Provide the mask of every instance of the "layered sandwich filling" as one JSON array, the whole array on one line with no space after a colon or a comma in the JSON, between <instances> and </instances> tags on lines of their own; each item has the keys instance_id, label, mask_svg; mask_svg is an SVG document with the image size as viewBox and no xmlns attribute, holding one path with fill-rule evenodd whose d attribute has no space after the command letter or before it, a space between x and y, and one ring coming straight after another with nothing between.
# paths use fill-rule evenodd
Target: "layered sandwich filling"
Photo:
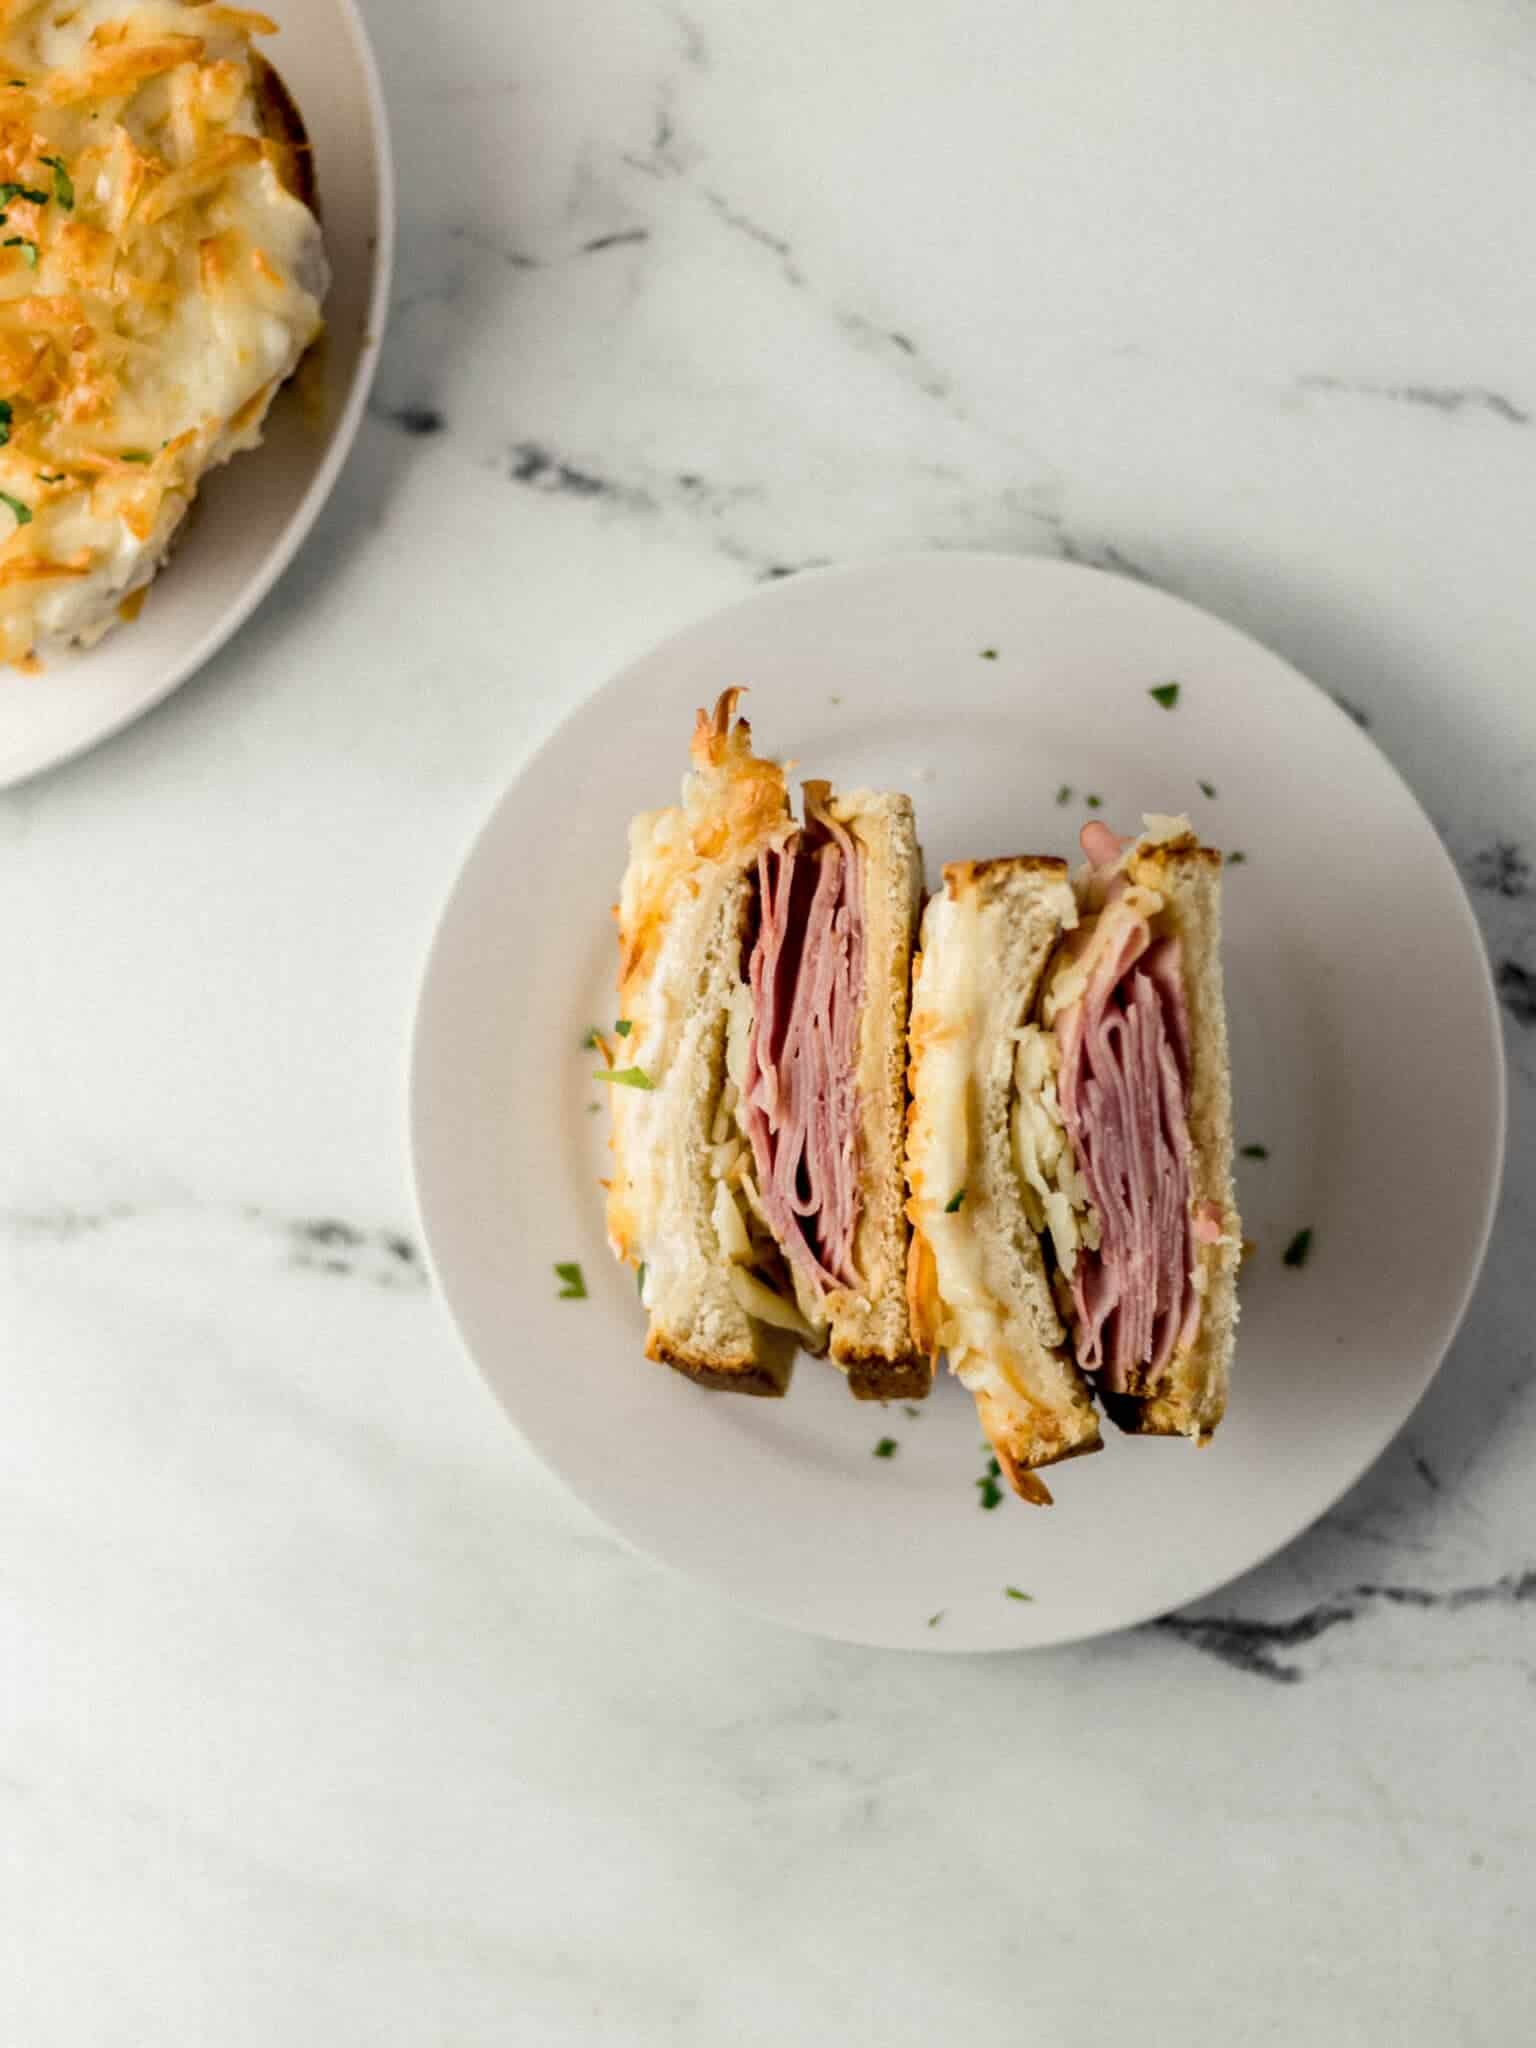
<instances>
[{"instance_id":1,"label":"layered sandwich filling","mask_svg":"<svg viewBox=\"0 0 1536 2048\"><path fill-rule=\"evenodd\" d=\"M808 785L804 829L759 856L760 922L748 963L751 1017L740 1084L740 1112L755 1167L755 1188L766 1222L794 1265L797 1280L815 1293L859 1285L853 1250L859 1214L858 1029L866 975L860 853L848 832L832 815L823 788Z\"/></svg>"},{"instance_id":2,"label":"layered sandwich filling","mask_svg":"<svg viewBox=\"0 0 1536 2048\"><path fill-rule=\"evenodd\" d=\"M1089 898L1100 905L1063 947L1044 994L1040 1016L1053 1044L1053 1088L1033 1095L1036 1116L1058 1118L1063 1149L1074 1163L1070 1180L1057 1176L1058 1201L1043 1205L1059 1265L1070 1284L1078 1363L1114 1392L1134 1392L1197 1336L1201 1303L1196 1281L1197 1241L1220 1236L1220 1217L1192 1213L1188 1131L1191 1037L1179 940L1161 928L1162 897L1117 871L1118 842L1103 847L1107 865L1089 881ZM1061 1207L1070 1211L1067 1231L1056 1228Z\"/></svg>"}]
</instances>

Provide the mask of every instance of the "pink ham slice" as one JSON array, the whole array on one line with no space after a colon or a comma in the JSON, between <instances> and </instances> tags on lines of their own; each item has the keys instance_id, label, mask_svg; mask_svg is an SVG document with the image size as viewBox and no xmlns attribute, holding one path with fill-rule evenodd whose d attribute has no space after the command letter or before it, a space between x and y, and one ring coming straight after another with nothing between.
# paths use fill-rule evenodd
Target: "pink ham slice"
<instances>
[{"instance_id":1,"label":"pink ham slice","mask_svg":"<svg viewBox=\"0 0 1536 2048\"><path fill-rule=\"evenodd\" d=\"M859 1286L852 1253L858 1217L857 1042L864 977L864 938L859 854L847 832L808 789L806 827L780 848L759 856L761 922L748 967L754 1007L744 1090L745 1117L765 1212L782 1248L820 1289Z\"/></svg>"},{"instance_id":2,"label":"pink ham slice","mask_svg":"<svg viewBox=\"0 0 1536 2048\"><path fill-rule=\"evenodd\" d=\"M1061 1059L1058 1091L1064 1120L1100 1224L1100 1246L1079 1252L1072 1278L1079 1362L1112 1392L1132 1392L1166 1364L1177 1344L1191 1342L1198 1327L1199 1299L1191 1281L1196 1226L1190 1214L1188 1112L1190 1033L1177 939L1153 940L1146 918L1121 914L1121 933L1101 958L1083 995L1055 1020ZM1111 903L1125 891L1111 883Z\"/></svg>"}]
</instances>

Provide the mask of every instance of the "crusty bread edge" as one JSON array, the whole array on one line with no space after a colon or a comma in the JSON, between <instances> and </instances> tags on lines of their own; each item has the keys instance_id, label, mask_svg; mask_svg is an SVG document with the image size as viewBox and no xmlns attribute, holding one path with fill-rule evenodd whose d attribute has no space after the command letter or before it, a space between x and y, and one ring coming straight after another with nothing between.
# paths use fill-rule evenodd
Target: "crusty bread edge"
<instances>
[{"instance_id":1,"label":"crusty bread edge","mask_svg":"<svg viewBox=\"0 0 1536 2048\"><path fill-rule=\"evenodd\" d=\"M854 1264L865 1284L861 1289L828 1294L832 1360L846 1372L850 1391L859 1400L922 1399L932 1389L933 1363L913 1341L909 1324L905 1278L908 1236L903 1170L908 1025L912 958L922 894L922 866L912 802L905 794L853 791L831 799L831 813L850 833L860 850L865 942L865 986L860 1020L857 1083L859 1105L861 1212L855 1235Z\"/></svg>"},{"instance_id":2,"label":"crusty bread edge","mask_svg":"<svg viewBox=\"0 0 1536 2048\"><path fill-rule=\"evenodd\" d=\"M1224 1219L1221 1242L1196 1245L1196 1270L1203 1280L1202 1318L1193 1347L1175 1355L1161 1379L1139 1398L1105 1395L1105 1409L1122 1429L1138 1434L1181 1434L1204 1440L1217 1428L1225 1409L1238 1315L1237 1280L1242 1234L1232 1177L1233 1123L1228 1038L1221 963L1221 854L1188 837L1168 842L1140 842L1126 865L1132 881L1157 890L1165 899L1164 921L1180 942L1192 1048L1189 1114L1191 1201L1215 1204Z\"/></svg>"},{"instance_id":3,"label":"crusty bread edge","mask_svg":"<svg viewBox=\"0 0 1536 2048\"><path fill-rule=\"evenodd\" d=\"M1008 1356L991 1361L1000 1380L972 1387L983 1429L1015 1491L1030 1502L1050 1504L1049 1489L1032 1475L1040 1468L1099 1449L1102 1442L1091 1387L1070 1356L1068 1339L1050 1291L1041 1245L1024 1212L1013 1163L1007 1115L1012 1096L1012 1041L1002 1042L1000 1019L986 1020L996 1064L986 1086L988 1110L978 1103L974 1055L967 1085L967 1145L978 1184L953 1218L945 1207L945 1190L928 1191L932 1073L929 1063L954 1026L931 1007L941 929L932 902L923 923L923 949L914 974L911 1113L909 1118L908 1173L914 1229L914 1294L921 1301L928 1286L919 1276L926 1264L937 1290L937 1261L928 1234L955 1227L984 1232L988 1279L1007 1285L1012 1304L1001 1303L1011 1332ZM942 896L959 903L971 891L1008 918L1013 897L1021 909L1049 893L1056 898L1054 922L1035 939L1033 962L1019 964L1022 977L1009 1005L1019 1024L1031 1015L1061 928L1072 914L1066 863L1045 855L953 863L944 869ZM968 1037L978 1020L966 1019Z\"/></svg>"},{"instance_id":4,"label":"crusty bread edge","mask_svg":"<svg viewBox=\"0 0 1536 2048\"><path fill-rule=\"evenodd\" d=\"M726 1004L737 979L755 882L750 868L713 870L706 894L691 900L685 912L699 927L685 957L670 967L669 979L688 992L687 1007L663 1093L614 1089L612 1143L616 1171L609 1197L609 1237L622 1256L651 1258L646 1356L712 1388L762 1395L783 1394L790 1378L794 1340L749 1315L736 1299L714 1227L710 1131L725 1077ZM681 1270L662 1273L654 1252L634 1242L636 1223L627 1158L629 1146L658 1151L673 1235L687 1241ZM633 1042L643 1062L649 1018L656 1008L654 963L643 990L632 981L625 991L639 1020ZM660 1133L653 1127L664 1114L667 1126Z\"/></svg>"}]
</instances>

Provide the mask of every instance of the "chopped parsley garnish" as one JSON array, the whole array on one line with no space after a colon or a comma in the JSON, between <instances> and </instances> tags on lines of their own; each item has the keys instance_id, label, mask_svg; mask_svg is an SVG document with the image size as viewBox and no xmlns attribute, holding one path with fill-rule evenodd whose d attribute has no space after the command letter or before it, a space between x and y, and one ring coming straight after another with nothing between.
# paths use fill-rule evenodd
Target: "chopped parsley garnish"
<instances>
[{"instance_id":1,"label":"chopped parsley garnish","mask_svg":"<svg viewBox=\"0 0 1536 2048\"><path fill-rule=\"evenodd\" d=\"M935 1627L941 1623L947 1610L939 1610L928 1618L927 1626L931 1629Z\"/></svg>"},{"instance_id":2,"label":"chopped parsley garnish","mask_svg":"<svg viewBox=\"0 0 1536 2048\"><path fill-rule=\"evenodd\" d=\"M0 183L0 207L6 206L19 197L34 204L46 204L49 197L48 193L13 182Z\"/></svg>"},{"instance_id":3,"label":"chopped parsley garnish","mask_svg":"<svg viewBox=\"0 0 1536 2048\"><path fill-rule=\"evenodd\" d=\"M601 1112L602 1105L598 1102L589 1102L586 1106L586 1112L589 1114L597 1114Z\"/></svg>"},{"instance_id":4,"label":"chopped parsley garnish","mask_svg":"<svg viewBox=\"0 0 1536 2048\"><path fill-rule=\"evenodd\" d=\"M33 516L31 509L22 501L6 492L0 490L0 501L10 508L14 515L18 526L24 526L32 522Z\"/></svg>"},{"instance_id":5,"label":"chopped parsley garnish","mask_svg":"<svg viewBox=\"0 0 1536 2048\"><path fill-rule=\"evenodd\" d=\"M915 1419L920 1418L922 1412L919 1407L909 1404L903 1404L904 1412L910 1417Z\"/></svg>"},{"instance_id":6,"label":"chopped parsley garnish","mask_svg":"<svg viewBox=\"0 0 1536 2048\"><path fill-rule=\"evenodd\" d=\"M953 1214L959 1211L963 1204L966 1195L967 1189L963 1186L954 1193L945 1206L944 1214Z\"/></svg>"},{"instance_id":7,"label":"chopped parsley garnish","mask_svg":"<svg viewBox=\"0 0 1536 2048\"><path fill-rule=\"evenodd\" d=\"M620 1019L615 1024L614 1028L617 1035L621 1037L627 1037L633 1030L632 1020L626 1019Z\"/></svg>"},{"instance_id":8,"label":"chopped parsley garnish","mask_svg":"<svg viewBox=\"0 0 1536 2048\"><path fill-rule=\"evenodd\" d=\"M873 1456L882 1459L889 1459L894 1456L898 1447L897 1441L889 1437L883 1437L874 1448Z\"/></svg>"},{"instance_id":9,"label":"chopped parsley garnish","mask_svg":"<svg viewBox=\"0 0 1536 2048\"><path fill-rule=\"evenodd\" d=\"M1283 1255L1283 1263L1289 1268L1299 1268L1304 1265L1309 1255L1312 1241L1312 1232L1309 1227L1298 1231L1287 1246Z\"/></svg>"},{"instance_id":10,"label":"chopped parsley garnish","mask_svg":"<svg viewBox=\"0 0 1536 2048\"><path fill-rule=\"evenodd\" d=\"M13 408L8 400L0 399L0 446L6 445L10 440L13 418Z\"/></svg>"},{"instance_id":11,"label":"chopped parsley garnish","mask_svg":"<svg viewBox=\"0 0 1536 2048\"><path fill-rule=\"evenodd\" d=\"M19 248L22 252L24 261L29 268L36 269L39 256L37 243L22 237L14 236L5 238L3 246L9 248Z\"/></svg>"},{"instance_id":12,"label":"chopped parsley garnish","mask_svg":"<svg viewBox=\"0 0 1536 2048\"><path fill-rule=\"evenodd\" d=\"M1208 798L1214 799L1217 795L1217 791L1214 785L1204 779L1200 779L1197 784L1202 793Z\"/></svg>"},{"instance_id":13,"label":"chopped parsley garnish","mask_svg":"<svg viewBox=\"0 0 1536 2048\"><path fill-rule=\"evenodd\" d=\"M40 160L52 168L54 175L54 197L64 211L73 211L75 204L75 189L61 158L52 156L44 156Z\"/></svg>"},{"instance_id":14,"label":"chopped parsley garnish","mask_svg":"<svg viewBox=\"0 0 1536 2048\"><path fill-rule=\"evenodd\" d=\"M581 1050L589 1051L598 1049L598 1035L596 1027L590 1027L580 1041Z\"/></svg>"},{"instance_id":15,"label":"chopped parsley garnish","mask_svg":"<svg viewBox=\"0 0 1536 2048\"><path fill-rule=\"evenodd\" d=\"M1072 799L1073 791L1070 785L1063 784L1059 788L1055 799L1058 806L1064 806Z\"/></svg>"},{"instance_id":16,"label":"chopped parsley garnish","mask_svg":"<svg viewBox=\"0 0 1536 2048\"><path fill-rule=\"evenodd\" d=\"M1004 1497L1002 1489L997 1483L1000 1476L1000 1467L996 1459L992 1458L984 1475L974 1482L979 1492L979 1504L982 1509L989 1511L996 1508Z\"/></svg>"},{"instance_id":17,"label":"chopped parsley garnish","mask_svg":"<svg viewBox=\"0 0 1536 2048\"><path fill-rule=\"evenodd\" d=\"M1163 708L1172 710L1178 702L1181 687L1176 681L1149 688L1148 695Z\"/></svg>"},{"instance_id":18,"label":"chopped parsley garnish","mask_svg":"<svg viewBox=\"0 0 1536 2048\"><path fill-rule=\"evenodd\" d=\"M1005 1597L1013 1600L1025 1602L1033 1602L1034 1596L1014 1586L1010 1585L1005 1588Z\"/></svg>"},{"instance_id":19,"label":"chopped parsley garnish","mask_svg":"<svg viewBox=\"0 0 1536 2048\"><path fill-rule=\"evenodd\" d=\"M1247 857L1245 853L1239 850L1228 853L1225 857L1228 865L1242 864L1246 862Z\"/></svg>"},{"instance_id":20,"label":"chopped parsley garnish","mask_svg":"<svg viewBox=\"0 0 1536 2048\"><path fill-rule=\"evenodd\" d=\"M981 650L980 658L995 661L998 657L998 650L994 647Z\"/></svg>"},{"instance_id":21,"label":"chopped parsley garnish","mask_svg":"<svg viewBox=\"0 0 1536 2048\"><path fill-rule=\"evenodd\" d=\"M1088 794L1085 798L1085 802L1088 807L1092 809L1100 808L1103 800L1101 796L1097 794Z\"/></svg>"},{"instance_id":22,"label":"chopped parsley garnish","mask_svg":"<svg viewBox=\"0 0 1536 2048\"><path fill-rule=\"evenodd\" d=\"M575 1262L555 1263L553 1269L561 1285L557 1298L563 1300L578 1300L588 1298L581 1266Z\"/></svg>"},{"instance_id":23,"label":"chopped parsley garnish","mask_svg":"<svg viewBox=\"0 0 1536 2048\"><path fill-rule=\"evenodd\" d=\"M647 1269L646 1263L642 1261L637 1265L636 1278L637 1293L643 1301L643 1294Z\"/></svg>"},{"instance_id":24,"label":"chopped parsley garnish","mask_svg":"<svg viewBox=\"0 0 1536 2048\"><path fill-rule=\"evenodd\" d=\"M628 1068L603 1070L594 1077L607 1083L649 1091L655 1089L655 1081L638 1066L632 1066Z\"/></svg>"},{"instance_id":25,"label":"chopped parsley garnish","mask_svg":"<svg viewBox=\"0 0 1536 2048\"><path fill-rule=\"evenodd\" d=\"M149 464L153 458L148 452L140 450L122 451L119 459L124 462L135 464Z\"/></svg>"},{"instance_id":26,"label":"chopped parsley garnish","mask_svg":"<svg viewBox=\"0 0 1536 2048\"><path fill-rule=\"evenodd\" d=\"M1240 1147L1240 1156L1258 1160L1267 1160L1269 1156L1268 1148L1261 1144L1249 1144Z\"/></svg>"}]
</instances>

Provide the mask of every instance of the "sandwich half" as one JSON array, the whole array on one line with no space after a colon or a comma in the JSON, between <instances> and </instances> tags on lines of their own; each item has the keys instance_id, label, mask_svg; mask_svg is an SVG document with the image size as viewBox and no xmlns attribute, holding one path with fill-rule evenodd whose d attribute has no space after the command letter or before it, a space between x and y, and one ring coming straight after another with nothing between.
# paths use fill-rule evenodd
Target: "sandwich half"
<instances>
[{"instance_id":1,"label":"sandwich half","mask_svg":"<svg viewBox=\"0 0 1536 2048\"><path fill-rule=\"evenodd\" d=\"M1142 839L1127 843L1097 823L1082 834L1088 864L1072 884L1065 863L1033 857L950 866L925 916L914 990L909 1148L912 1301L920 1339L948 1350L953 1368L974 1393L984 1429L1016 1490L1029 1500L1050 1500L1038 1469L1100 1445L1093 1395L1125 1431L1208 1438L1223 1415L1237 1314L1236 1273L1242 1238L1231 1181L1231 1101L1220 965L1220 854L1201 846L1184 820L1149 819Z\"/></svg>"},{"instance_id":2,"label":"sandwich half","mask_svg":"<svg viewBox=\"0 0 1536 2048\"><path fill-rule=\"evenodd\" d=\"M794 816L782 767L756 756L733 689L698 717L681 805L635 818L620 903L619 1034L607 1074L614 1103L607 1229L615 1254L636 1267L649 1320L646 1354L715 1389L782 1395L797 1347L831 1355L859 1398L918 1398L932 1386L932 1359L911 1340L905 1284L907 1245L902 1156L908 990L922 874L911 805L901 794L835 794L824 781L804 784L802 818Z\"/></svg>"}]
</instances>

